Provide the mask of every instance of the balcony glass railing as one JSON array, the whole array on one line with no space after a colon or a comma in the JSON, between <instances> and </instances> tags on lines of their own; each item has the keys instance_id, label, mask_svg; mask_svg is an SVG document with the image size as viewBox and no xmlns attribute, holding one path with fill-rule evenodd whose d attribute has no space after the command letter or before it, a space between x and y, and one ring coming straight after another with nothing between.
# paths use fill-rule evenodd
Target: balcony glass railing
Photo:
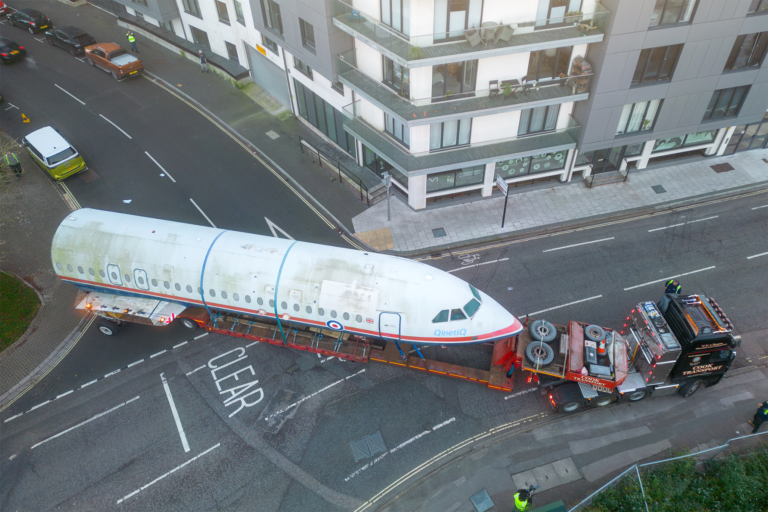
<instances>
[{"instance_id":1,"label":"balcony glass railing","mask_svg":"<svg viewBox=\"0 0 768 512\"><path fill-rule=\"evenodd\" d=\"M573 119L569 117L568 127L543 133L518 137L504 138L433 152L411 153L404 150L401 145L384 132L376 129L363 120L359 101L346 106L343 110L345 130L357 137L365 144L381 153L385 158L405 172L436 168L461 168L473 162L500 160L513 155L556 148L575 147L579 128Z\"/></svg>"},{"instance_id":2,"label":"balcony glass railing","mask_svg":"<svg viewBox=\"0 0 768 512\"><path fill-rule=\"evenodd\" d=\"M354 36L358 36L373 42L389 52L395 59L403 63L412 63L417 67L420 60L449 57L489 50L511 49L509 53L514 53L514 47L544 45L548 48L556 41L603 34L609 12L597 2L593 2L594 11L571 16L562 16L558 18L523 21L484 21L479 28L462 31L414 36L405 36L366 13L342 0L334 0L334 24Z\"/></svg>"},{"instance_id":3,"label":"balcony glass railing","mask_svg":"<svg viewBox=\"0 0 768 512\"><path fill-rule=\"evenodd\" d=\"M494 113L525 108L520 106L530 103L540 105L556 103L560 100L569 101L569 97L588 94L592 75L571 76L529 83L522 85L521 80L507 81L499 81L495 89L482 89L467 93L455 93L447 95L415 99L409 99L400 95L383 83L376 80L356 67L355 50L340 55L338 64L339 78L354 90L408 122L433 119L437 122L439 117L461 115L491 109ZM508 81L510 87L505 87Z\"/></svg>"}]
</instances>

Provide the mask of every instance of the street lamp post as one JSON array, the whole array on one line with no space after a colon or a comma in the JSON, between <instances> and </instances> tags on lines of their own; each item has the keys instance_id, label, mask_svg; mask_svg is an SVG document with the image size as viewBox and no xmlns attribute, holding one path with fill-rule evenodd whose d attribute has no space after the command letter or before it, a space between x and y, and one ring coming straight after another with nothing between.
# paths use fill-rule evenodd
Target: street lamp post
<instances>
[{"instance_id":1,"label":"street lamp post","mask_svg":"<svg viewBox=\"0 0 768 512\"><path fill-rule=\"evenodd\" d=\"M387 191L387 207L388 221L391 221L390 195L391 179L391 174L387 172L383 172L382 176L383 178L383 182L386 187Z\"/></svg>"}]
</instances>

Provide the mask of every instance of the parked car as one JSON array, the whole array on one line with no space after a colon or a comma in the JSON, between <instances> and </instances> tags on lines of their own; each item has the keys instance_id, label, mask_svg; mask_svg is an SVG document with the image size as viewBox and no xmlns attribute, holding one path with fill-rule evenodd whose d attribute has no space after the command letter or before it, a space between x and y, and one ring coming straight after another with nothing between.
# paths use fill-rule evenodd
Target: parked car
<instances>
[{"instance_id":1,"label":"parked car","mask_svg":"<svg viewBox=\"0 0 768 512\"><path fill-rule=\"evenodd\" d=\"M82 157L54 128L47 126L31 133L22 139L22 144L36 163L56 180L61 180L88 169Z\"/></svg>"},{"instance_id":2,"label":"parked car","mask_svg":"<svg viewBox=\"0 0 768 512\"><path fill-rule=\"evenodd\" d=\"M27 28L31 34L51 27L52 25L48 17L47 17L41 12L34 9L27 8L12 12L7 17L11 24L16 27Z\"/></svg>"},{"instance_id":3,"label":"parked car","mask_svg":"<svg viewBox=\"0 0 768 512\"><path fill-rule=\"evenodd\" d=\"M8 38L0 36L0 59L5 64L15 62L20 60L25 56L26 52L24 48Z\"/></svg>"},{"instance_id":4,"label":"parked car","mask_svg":"<svg viewBox=\"0 0 768 512\"><path fill-rule=\"evenodd\" d=\"M86 47L90 45L96 44L96 40L91 36L79 28L72 26L66 26L48 30L45 34L47 42L54 46L59 46L69 51L72 56L84 53Z\"/></svg>"},{"instance_id":5,"label":"parked car","mask_svg":"<svg viewBox=\"0 0 768 512\"><path fill-rule=\"evenodd\" d=\"M120 80L131 77L137 76L142 73L144 69L142 62L115 43L97 43L97 44L86 47L85 52L90 65L98 67L107 72L111 73L116 80Z\"/></svg>"},{"instance_id":6,"label":"parked car","mask_svg":"<svg viewBox=\"0 0 768 512\"><path fill-rule=\"evenodd\" d=\"M11 9L5 4L3 0L0 0L0 16L5 15L6 15L11 12Z\"/></svg>"}]
</instances>

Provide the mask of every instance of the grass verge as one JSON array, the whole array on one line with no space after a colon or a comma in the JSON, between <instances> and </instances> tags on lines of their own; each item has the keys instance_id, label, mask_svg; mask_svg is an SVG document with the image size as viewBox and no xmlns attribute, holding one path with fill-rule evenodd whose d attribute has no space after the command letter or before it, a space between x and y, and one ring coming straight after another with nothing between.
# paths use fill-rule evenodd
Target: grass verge
<instances>
[{"instance_id":1,"label":"grass verge","mask_svg":"<svg viewBox=\"0 0 768 512\"><path fill-rule=\"evenodd\" d=\"M5 349L16 341L26 330L39 308L40 304L37 293L13 276L0 271L0 351Z\"/></svg>"}]
</instances>

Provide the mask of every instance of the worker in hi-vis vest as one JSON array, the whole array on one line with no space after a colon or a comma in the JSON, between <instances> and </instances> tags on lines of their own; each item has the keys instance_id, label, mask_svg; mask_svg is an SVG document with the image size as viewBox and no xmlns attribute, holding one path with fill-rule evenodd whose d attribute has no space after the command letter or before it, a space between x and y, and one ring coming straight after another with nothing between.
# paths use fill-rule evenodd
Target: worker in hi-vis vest
<instances>
[{"instance_id":1,"label":"worker in hi-vis vest","mask_svg":"<svg viewBox=\"0 0 768 512\"><path fill-rule=\"evenodd\" d=\"M529 505L530 499L530 493L526 490L520 489L514 496L514 511L523 511L527 510Z\"/></svg>"},{"instance_id":2,"label":"worker in hi-vis vest","mask_svg":"<svg viewBox=\"0 0 768 512\"><path fill-rule=\"evenodd\" d=\"M139 51L136 43L136 39L133 33L134 32L129 31L126 35L131 45L131 49L136 52L139 53Z\"/></svg>"}]
</instances>

